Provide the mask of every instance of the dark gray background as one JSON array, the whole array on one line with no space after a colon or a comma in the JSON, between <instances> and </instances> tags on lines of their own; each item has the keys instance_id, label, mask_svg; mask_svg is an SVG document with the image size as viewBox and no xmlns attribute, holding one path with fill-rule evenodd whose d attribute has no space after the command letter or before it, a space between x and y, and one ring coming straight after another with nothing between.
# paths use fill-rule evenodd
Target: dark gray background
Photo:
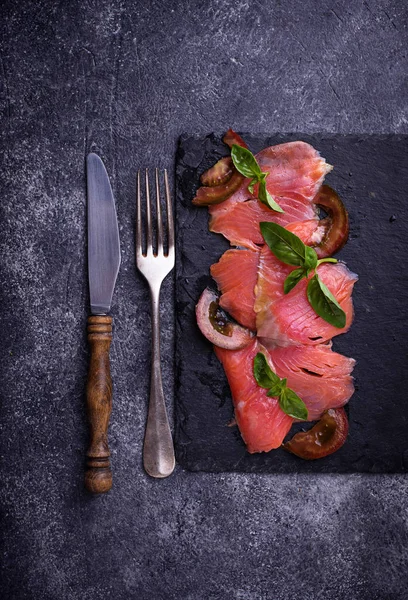
<instances>
[{"instance_id":1,"label":"dark gray background","mask_svg":"<svg viewBox=\"0 0 408 600\"><path fill-rule=\"evenodd\" d=\"M148 290L133 270L134 171L141 165L173 168L177 137L182 132L206 133L229 128L257 132L296 131L408 133L405 1L270 2L230 1L192 2L38 1L1 2L0 41L2 133L1 242L2 420L2 597L8 599L181 599L186 600L407 599L407 479L402 476L196 475L179 469L166 481L152 481L142 472L141 455L149 370ZM92 498L83 491L83 468L87 437L84 404L87 358L85 330L87 312L84 157L91 148L101 154L110 173L117 204L123 260L114 299L115 336L112 351L114 403L110 432L115 488L106 496ZM170 280L164 287L162 310L165 389L171 407L173 388L173 288Z\"/></svg>"}]
</instances>

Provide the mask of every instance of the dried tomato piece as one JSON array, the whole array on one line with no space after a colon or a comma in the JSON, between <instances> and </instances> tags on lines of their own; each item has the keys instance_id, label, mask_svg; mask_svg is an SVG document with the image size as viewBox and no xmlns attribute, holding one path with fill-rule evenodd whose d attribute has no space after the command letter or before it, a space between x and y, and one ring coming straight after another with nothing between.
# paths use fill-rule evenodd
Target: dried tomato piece
<instances>
[{"instance_id":1,"label":"dried tomato piece","mask_svg":"<svg viewBox=\"0 0 408 600\"><path fill-rule=\"evenodd\" d=\"M206 171L201 177L201 182L205 185L198 189L196 195L192 201L194 205L198 206L218 204L230 197L234 192L238 190L245 178L235 168L230 157L225 157L219 161L211 168ZM229 129L222 140L231 148L234 143L247 149L247 146L241 137L231 129Z\"/></svg>"},{"instance_id":2,"label":"dried tomato piece","mask_svg":"<svg viewBox=\"0 0 408 600\"><path fill-rule=\"evenodd\" d=\"M348 239L349 227L348 213L343 203L338 195L332 188L327 185L323 185L313 200L314 203L322 207L329 216L322 220L321 223L325 228L325 233L321 242L315 248L317 254L319 258L329 257L342 248Z\"/></svg>"},{"instance_id":3,"label":"dried tomato piece","mask_svg":"<svg viewBox=\"0 0 408 600\"><path fill-rule=\"evenodd\" d=\"M321 418L310 430L298 433L289 441L282 445L283 448L301 458L308 460L313 460L327 456L337 451L345 442L348 432L348 420L344 408L337 408L326 411Z\"/></svg>"},{"instance_id":4,"label":"dried tomato piece","mask_svg":"<svg viewBox=\"0 0 408 600\"><path fill-rule=\"evenodd\" d=\"M232 160L233 159L229 156L221 159L212 167L203 173L200 178L201 182L204 186L209 186L213 187L221 185L225 183L230 180L235 170Z\"/></svg>"},{"instance_id":5,"label":"dried tomato piece","mask_svg":"<svg viewBox=\"0 0 408 600\"><path fill-rule=\"evenodd\" d=\"M239 189L245 178L239 172L235 170L230 179L224 184L211 187L201 186L203 187L198 188L196 195L192 201L193 204L198 206L218 204L230 197L233 193Z\"/></svg>"},{"instance_id":6,"label":"dried tomato piece","mask_svg":"<svg viewBox=\"0 0 408 600\"><path fill-rule=\"evenodd\" d=\"M230 128L226 133L223 138L224 143L228 145L230 147L235 144L240 146L244 148L248 148L247 144L244 141L237 133Z\"/></svg>"}]
</instances>

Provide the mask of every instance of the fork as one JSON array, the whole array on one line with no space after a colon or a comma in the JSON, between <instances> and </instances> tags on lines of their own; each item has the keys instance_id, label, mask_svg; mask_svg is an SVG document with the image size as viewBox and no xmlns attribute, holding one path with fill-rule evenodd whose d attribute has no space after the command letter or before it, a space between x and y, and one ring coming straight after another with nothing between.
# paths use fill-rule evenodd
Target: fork
<instances>
[{"instance_id":1,"label":"fork","mask_svg":"<svg viewBox=\"0 0 408 600\"><path fill-rule=\"evenodd\" d=\"M160 347L160 323L159 304L161 283L174 267L175 260L174 237L174 225L167 172L164 171L165 190L167 214L167 228L168 252L164 252L162 215L160 201L159 173L157 168L155 174L157 229L157 252L154 252L153 245L152 219L148 171L145 176L146 206L146 253L143 253L142 229L141 191L140 170L137 175L136 253L136 261L138 269L148 282L151 296L152 348L152 365L149 404L143 451L143 463L146 471L151 477L162 478L167 477L173 472L175 465L175 459L173 443L167 414L162 385Z\"/></svg>"}]
</instances>

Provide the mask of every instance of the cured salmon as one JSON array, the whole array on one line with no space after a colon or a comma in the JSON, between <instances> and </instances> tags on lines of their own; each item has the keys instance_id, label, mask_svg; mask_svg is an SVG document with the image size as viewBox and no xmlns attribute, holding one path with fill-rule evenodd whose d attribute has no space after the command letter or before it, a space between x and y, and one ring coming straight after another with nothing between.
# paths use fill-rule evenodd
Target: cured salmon
<instances>
[{"instance_id":1,"label":"cured salmon","mask_svg":"<svg viewBox=\"0 0 408 600\"><path fill-rule=\"evenodd\" d=\"M210 230L222 234L234 245L252 247L257 243L264 243L262 238L256 243L255 238L260 239L259 222L263 220L275 222L283 226L293 222L314 219L318 222L317 208L313 201L322 183L325 175L332 169L313 147L304 142L298 141L278 145L264 149L255 156L258 163L262 170L269 173L266 182L267 189L285 212L277 213L257 200L258 187L256 184L253 195L247 190L251 179L245 179L240 188L229 198L222 203L209 207L210 219Z\"/></svg>"},{"instance_id":2,"label":"cured salmon","mask_svg":"<svg viewBox=\"0 0 408 600\"><path fill-rule=\"evenodd\" d=\"M354 391L353 378L351 374L355 364L355 360L332 351L331 343L314 346L301 346L281 348L276 348L269 353L277 375L282 378L287 378L287 385L296 391L306 405L309 413L308 420L315 420L320 418L323 412L329 409L342 407L347 403Z\"/></svg>"},{"instance_id":3,"label":"cured salmon","mask_svg":"<svg viewBox=\"0 0 408 600\"><path fill-rule=\"evenodd\" d=\"M259 275L259 268L260 256L269 253L272 261L274 257L266 246L262 250L254 243L253 250L245 249L231 249L226 251L218 262L211 266L210 272L216 282L221 293L220 306L230 314L237 322L253 331L256 331L256 320L257 316L254 308L256 304L256 297L255 293ZM315 243L319 241L323 234L314 220L308 220L301 222L296 222L288 225L287 229L299 236L304 243ZM283 280L292 269L275 259L276 269L271 271L271 275L264 286L273 286L275 277L275 295L280 297L283 293Z\"/></svg>"},{"instance_id":4,"label":"cured salmon","mask_svg":"<svg viewBox=\"0 0 408 600\"><path fill-rule=\"evenodd\" d=\"M267 147L255 156L262 171L269 173L267 180L267 189L274 196L284 196L286 192L296 192L308 199L312 200L321 186L325 176L333 169L312 145L301 141L295 141Z\"/></svg>"},{"instance_id":5,"label":"cured salmon","mask_svg":"<svg viewBox=\"0 0 408 600\"><path fill-rule=\"evenodd\" d=\"M321 184L331 168L313 147L303 142L297 141L266 148L255 156L261 171L267 173L266 188L284 211L279 214L257 200L258 184L250 194L248 187L251 179L245 179L239 189L219 204L210 206L210 230L223 235L238 248L227 250L210 270L220 292L219 305L241 325L257 334L246 333L242 346L229 349L214 346L214 351L223 365L230 386L237 424L249 452L267 452L280 446L295 420L281 409L279 401L287 412L305 417L306 413L293 412L285 406L285 395L276 388L282 399L267 396L268 390L258 385L254 375L254 358L259 351L263 353L271 370L294 392L307 408L309 421L319 419L329 409L339 409L347 403L354 391L352 372L356 361L332 351L331 338L348 330L353 318L352 290L357 278L343 263L326 262L316 267L319 278L335 298L345 314L344 328L335 327L317 314L309 302L307 295L308 281L314 273L299 281L285 296L284 281L296 267L281 262L266 245L260 230L260 222L275 222L295 234L308 246L315 246L322 257L342 246L347 238L348 227L347 212L333 190ZM318 210L319 198L323 198L322 204L329 207L329 218L319 221ZM322 447L317 454L324 457L326 451ZM340 238L336 229L342 229Z\"/></svg>"},{"instance_id":6,"label":"cured salmon","mask_svg":"<svg viewBox=\"0 0 408 600\"><path fill-rule=\"evenodd\" d=\"M321 265L318 269L319 277L335 297L346 314L346 324L344 328L335 327L317 315L308 301L306 292L308 280L303 278L288 294L284 296L283 287L284 280L294 268L279 261L266 245L261 249L256 288L254 309L256 314L256 326L257 334L268 348L283 346L303 344L318 344L325 343L333 337L347 331L351 324L353 316L353 309L351 293L358 276L348 270L343 263L332 264L326 263Z\"/></svg>"},{"instance_id":7,"label":"cured salmon","mask_svg":"<svg viewBox=\"0 0 408 600\"><path fill-rule=\"evenodd\" d=\"M279 348L269 352L256 338L250 345L240 350L226 350L214 346L215 353L223 365L231 390L236 420L249 452L267 452L281 445L294 420L280 409L277 398L267 397L267 390L259 386L254 379L253 370L254 356L261 351L267 358L270 367L280 378L287 378L287 385L295 391L307 406L309 421L318 420L325 410L340 407L347 403L354 391L352 372L355 361L332 351L331 344L312 347L301 346L288 348Z\"/></svg>"},{"instance_id":8,"label":"cured salmon","mask_svg":"<svg viewBox=\"0 0 408 600\"><path fill-rule=\"evenodd\" d=\"M281 262L271 251L268 246L264 245L259 251L259 260L257 264L257 268L254 310L256 314L256 327L263 325L265 320L268 321L268 309L284 296L284 282L289 273L295 268ZM305 244L317 243L323 234L314 220L308 220L293 223L287 226L286 229L298 236ZM264 337L269 337L265 332Z\"/></svg>"},{"instance_id":9,"label":"cured salmon","mask_svg":"<svg viewBox=\"0 0 408 600\"><path fill-rule=\"evenodd\" d=\"M275 198L285 213L279 213L272 210L267 206L254 199L234 204L228 211L217 210L218 206L210 207L209 211L211 216L209 226L210 230L215 233L220 233L229 240L232 245L241 246L253 249L265 243L260 231L259 223L263 221L274 222L284 226L292 223L306 220L314 230L318 230L319 222L316 211L316 205L306 202L299 194L297 199L293 197Z\"/></svg>"},{"instance_id":10,"label":"cured salmon","mask_svg":"<svg viewBox=\"0 0 408 600\"><path fill-rule=\"evenodd\" d=\"M235 412L235 417L243 439L250 453L261 452L266 452L279 447L292 425L293 419L284 413L279 406L278 399L267 396L267 390L258 386L253 375L253 365L254 357L261 348L257 339L243 350L226 350L214 346L215 353L223 365L230 386Z\"/></svg>"},{"instance_id":11,"label":"cured salmon","mask_svg":"<svg viewBox=\"0 0 408 600\"><path fill-rule=\"evenodd\" d=\"M226 251L218 262L211 266L210 273L215 280L221 293L219 305L230 314L237 322L253 331L256 329L256 314L254 310L255 296L255 286L257 282L257 274L259 258L259 251L232 249Z\"/></svg>"}]
</instances>

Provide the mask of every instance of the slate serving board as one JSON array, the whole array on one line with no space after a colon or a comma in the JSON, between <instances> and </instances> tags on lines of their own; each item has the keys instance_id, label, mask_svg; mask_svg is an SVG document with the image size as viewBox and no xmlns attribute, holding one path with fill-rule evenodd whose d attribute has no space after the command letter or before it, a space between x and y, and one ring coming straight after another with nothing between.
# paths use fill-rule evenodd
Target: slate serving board
<instances>
[{"instance_id":1,"label":"slate serving board","mask_svg":"<svg viewBox=\"0 0 408 600\"><path fill-rule=\"evenodd\" d=\"M233 417L233 408L228 384L222 367L196 325L194 309L202 290L210 283L209 268L230 245L222 236L208 231L208 210L191 205L201 173L229 151L218 135L199 136L184 135L180 138L176 166L177 253L176 270L176 379L175 436L177 460L186 470L211 472L232 471L267 473L318 472L350 473L354 472L393 473L408 471L408 337L406 332L408 309L408 135L339 135L325 134L305 135L297 133L288 135L278 134L270 136L242 134L253 153L270 145L298 139L311 143L335 167L325 180L340 194L349 212L351 225L349 241L338 255L360 277L354 292L355 321L349 333L334 338L333 349L358 360L354 371L356 390L348 406L350 433L343 448L331 456L315 461L304 461L280 449L267 453L251 455L247 452L237 427L227 426Z\"/></svg>"}]
</instances>

